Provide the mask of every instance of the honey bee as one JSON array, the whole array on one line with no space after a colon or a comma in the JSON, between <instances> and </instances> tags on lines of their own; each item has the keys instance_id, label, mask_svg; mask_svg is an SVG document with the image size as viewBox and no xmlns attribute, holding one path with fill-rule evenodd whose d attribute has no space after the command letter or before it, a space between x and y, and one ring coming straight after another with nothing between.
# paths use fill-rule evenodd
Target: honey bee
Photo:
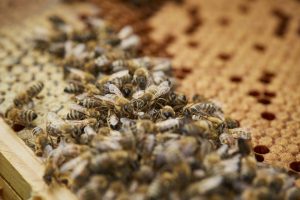
<instances>
[{"instance_id":1,"label":"honey bee","mask_svg":"<svg viewBox=\"0 0 300 200\"><path fill-rule=\"evenodd\" d=\"M209 115L211 116L215 114L218 110L218 108L214 103L210 102L206 102L204 103L193 103L184 107L183 111L186 116L192 116L193 114L197 115L198 114L205 115Z\"/></svg>"},{"instance_id":2,"label":"honey bee","mask_svg":"<svg viewBox=\"0 0 300 200\"><path fill-rule=\"evenodd\" d=\"M145 91L146 92L141 93L141 96L138 96L133 99L132 100L133 108L134 106L135 110L142 110L149 107L147 106L150 106L156 104L160 105L159 101L160 97L164 95L169 92L170 89L168 80L167 82L166 80L165 82L163 82L159 85L158 86L154 85L149 86Z\"/></svg>"},{"instance_id":3,"label":"honey bee","mask_svg":"<svg viewBox=\"0 0 300 200\"><path fill-rule=\"evenodd\" d=\"M187 102L187 99L185 95L176 93L174 92L169 92L166 96L166 98L169 103L169 105L173 107L174 111L178 111L179 110L185 106L186 106Z\"/></svg>"},{"instance_id":4,"label":"honey bee","mask_svg":"<svg viewBox=\"0 0 300 200\"><path fill-rule=\"evenodd\" d=\"M174 118L175 116L175 112L171 106L165 106L160 110L161 116L163 119Z\"/></svg>"},{"instance_id":5,"label":"honey bee","mask_svg":"<svg viewBox=\"0 0 300 200\"><path fill-rule=\"evenodd\" d=\"M76 110L71 110L69 111L71 112L67 113L66 118L68 120L81 120L86 118L86 115L83 113Z\"/></svg>"},{"instance_id":6,"label":"honey bee","mask_svg":"<svg viewBox=\"0 0 300 200\"><path fill-rule=\"evenodd\" d=\"M206 138L215 139L217 136L217 134L215 130L214 129L213 125L210 121L206 120L199 120L190 123L186 123L182 128L182 132L186 134L187 135L196 135L201 136Z\"/></svg>"},{"instance_id":7,"label":"honey bee","mask_svg":"<svg viewBox=\"0 0 300 200\"><path fill-rule=\"evenodd\" d=\"M140 111L146 109L149 104L150 106L151 101L153 100L154 96L153 94L149 92L146 92L142 94L142 96L136 99L132 99L131 102L131 103L133 107L136 111Z\"/></svg>"},{"instance_id":8,"label":"honey bee","mask_svg":"<svg viewBox=\"0 0 300 200\"><path fill-rule=\"evenodd\" d=\"M49 112L47 115L46 127L46 131L49 135L54 136L68 135L69 132L71 132L72 128L71 124L67 123L62 119L55 113L53 112Z\"/></svg>"},{"instance_id":9,"label":"honey bee","mask_svg":"<svg viewBox=\"0 0 300 200\"><path fill-rule=\"evenodd\" d=\"M239 122L236 120L226 117L225 120L217 124L217 127L216 127L219 133L220 134L225 132L227 133L230 131L227 129L234 129L239 127Z\"/></svg>"},{"instance_id":10,"label":"honey bee","mask_svg":"<svg viewBox=\"0 0 300 200\"><path fill-rule=\"evenodd\" d=\"M43 82L39 81L37 82L31 86L26 90L27 94L32 98L37 96L42 90L44 87L44 86Z\"/></svg>"},{"instance_id":11,"label":"honey bee","mask_svg":"<svg viewBox=\"0 0 300 200\"><path fill-rule=\"evenodd\" d=\"M24 110L13 107L12 107L8 109L5 114L6 118L12 121L13 123L23 125L30 125L38 116L34 111L30 110Z\"/></svg>"},{"instance_id":12,"label":"honey bee","mask_svg":"<svg viewBox=\"0 0 300 200\"><path fill-rule=\"evenodd\" d=\"M50 151L52 150L52 146L49 139L47 134L45 133L43 129L39 127L35 127L32 131L32 133L35 138L35 153L37 156L41 156L43 155L45 150L48 149L48 151ZM49 152L46 153L49 154Z\"/></svg>"},{"instance_id":13,"label":"honey bee","mask_svg":"<svg viewBox=\"0 0 300 200\"><path fill-rule=\"evenodd\" d=\"M135 61L137 60L131 59L129 60L117 60L112 63L112 64L114 71L118 70L119 71L126 68L127 69L129 70L129 74L134 74L135 71L140 67L141 67L138 62Z\"/></svg>"},{"instance_id":14,"label":"honey bee","mask_svg":"<svg viewBox=\"0 0 300 200\"><path fill-rule=\"evenodd\" d=\"M53 179L57 177L59 173L59 166L60 166L71 158L77 157L79 154L87 150L86 147L74 144L62 142L60 142L58 147L52 151L48 157L46 162L45 171L43 176L43 180L48 184L50 184L51 183Z\"/></svg>"},{"instance_id":15,"label":"honey bee","mask_svg":"<svg viewBox=\"0 0 300 200\"><path fill-rule=\"evenodd\" d=\"M97 65L100 72L107 72L112 70L112 65L111 67L112 62L118 59L125 58L127 57L126 54L124 54L120 52L108 52L103 55L99 56L95 61L96 66Z\"/></svg>"},{"instance_id":16,"label":"honey bee","mask_svg":"<svg viewBox=\"0 0 300 200\"><path fill-rule=\"evenodd\" d=\"M80 113L91 118L100 118L100 113L97 109L93 108L86 108L89 107L94 104L90 103L92 102L86 102L83 100L84 103L87 107L80 106L82 105L72 104L70 105L71 111L70 110L70 115L71 121L75 117L82 116L78 114ZM74 115L71 116L71 115L72 111ZM101 114L105 117L107 115ZM88 117L85 117L82 119L86 118ZM102 107L101 107L102 109L104 108Z\"/></svg>"},{"instance_id":17,"label":"honey bee","mask_svg":"<svg viewBox=\"0 0 300 200\"><path fill-rule=\"evenodd\" d=\"M101 94L106 94L108 93L107 88L108 87L105 87L106 84L110 82L110 76L106 75L104 75L100 78L99 78L95 84L96 86L99 90Z\"/></svg>"},{"instance_id":18,"label":"honey bee","mask_svg":"<svg viewBox=\"0 0 300 200\"><path fill-rule=\"evenodd\" d=\"M43 90L44 84L42 82L38 81L23 92L19 93L14 99L13 101L15 106L19 107L28 103L33 100L31 99L35 97Z\"/></svg>"},{"instance_id":19,"label":"honey bee","mask_svg":"<svg viewBox=\"0 0 300 200\"><path fill-rule=\"evenodd\" d=\"M76 127L82 129L87 126L89 125L93 127L94 126L96 125L97 121L95 118L86 118L88 119L78 120L70 120L72 121L66 120L66 123L69 123L74 128Z\"/></svg>"},{"instance_id":20,"label":"honey bee","mask_svg":"<svg viewBox=\"0 0 300 200\"><path fill-rule=\"evenodd\" d=\"M115 95L116 94L108 94L104 96L96 95L94 95L94 97L99 99L106 103L108 106L113 107L115 108L117 112L123 115L123 114L127 116L131 116L134 114L134 110L132 105L129 100L123 97Z\"/></svg>"},{"instance_id":21,"label":"honey bee","mask_svg":"<svg viewBox=\"0 0 300 200\"><path fill-rule=\"evenodd\" d=\"M96 83L96 87L103 93L101 94L105 94L109 93L109 89L107 86L108 82L109 83L113 84L117 86L117 88L122 88L123 85L131 82L131 75L130 75L128 70L124 70L113 73L109 76L102 76Z\"/></svg>"},{"instance_id":22,"label":"honey bee","mask_svg":"<svg viewBox=\"0 0 300 200\"><path fill-rule=\"evenodd\" d=\"M79 69L68 67L67 66L64 70L65 76L66 77L70 80L73 80L79 82L86 82L86 83L95 81L96 78L91 74L85 71L83 71Z\"/></svg>"},{"instance_id":23,"label":"honey bee","mask_svg":"<svg viewBox=\"0 0 300 200\"><path fill-rule=\"evenodd\" d=\"M119 71L110 75L109 80L112 84L116 85L118 88L122 88L123 85L127 83L131 83L132 79L132 77L129 73L129 70L121 70L123 71Z\"/></svg>"},{"instance_id":24,"label":"honey bee","mask_svg":"<svg viewBox=\"0 0 300 200\"><path fill-rule=\"evenodd\" d=\"M85 88L84 85L79 82L76 82L74 81L72 82L64 88L64 92L68 93L77 94L81 93L83 92Z\"/></svg>"},{"instance_id":25,"label":"honey bee","mask_svg":"<svg viewBox=\"0 0 300 200\"><path fill-rule=\"evenodd\" d=\"M86 97L88 98L84 98L83 100L79 101L79 105L84 106L86 108L92 108L99 107L103 104L100 103L102 102L98 100L98 99L90 97Z\"/></svg>"},{"instance_id":26,"label":"honey bee","mask_svg":"<svg viewBox=\"0 0 300 200\"><path fill-rule=\"evenodd\" d=\"M144 89L145 89L148 84L150 80L148 79L150 78L148 70L145 68L139 68L135 70L133 78L133 82L137 84L139 88Z\"/></svg>"},{"instance_id":27,"label":"honey bee","mask_svg":"<svg viewBox=\"0 0 300 200\"><path fill-rule=\"evenodd\" d=\"M156 127L158 131L163 132L174 130L175 130L179 129L182 125L183 121L179 118L175 118L173 119L168 119L164 121L157 122L155 125L155 127Z\"/></svg>"}]
</instances>

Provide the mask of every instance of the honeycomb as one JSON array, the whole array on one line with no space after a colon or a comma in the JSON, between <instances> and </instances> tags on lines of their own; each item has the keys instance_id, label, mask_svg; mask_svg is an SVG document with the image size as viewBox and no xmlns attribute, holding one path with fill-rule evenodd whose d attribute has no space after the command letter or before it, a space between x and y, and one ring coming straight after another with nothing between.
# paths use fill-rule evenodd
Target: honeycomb
<instances>
[{"instance_id":1,"label":"honeycomb","mask_svg":"<svg viewBox=\"0 0 300 200\"><path fill-rule=\"evenodd\" d=\"M186 0L184 2L164 1L147 8L122 3L118 0L106 1L93 1L99 4L102 9L100 14L111 21L117 27L127 24L133 24L143 41L143 47L141 53L172 57L174 65L174 74L180 82L178 89L190 95L197 93L203 94L207 97L215 99L221 103L226 113L233 118L238 119L243 127L249 127L252 132L252 141L254 150L257 154L257 159L273 165L291 168L295 171L300 171L300 89L299 85L300 67L300 3L296 0L233 0L229 2L224 0L212 0L208 1ZM57 90L58 83L63 84L61 68L57 66L56 60L44 54L30 50L30 40L36 28L47 26L47 16L54 13L58 13L71 21L78 18L78 14L87 13L94 9L75 5L71 8L49 4L39 11L39 15L27 17L23 20L17 19L18 13L11 13L8 21L18 21L19 25L2 26L0 30L1 37L0 45L3 50L0 53L0 74L6 74L0 78L0 111L2 115L17 92L21 90L23 85L28 85L34 80L45 80L45 88L35 103L39 116L36 124L41 124L44 120L43 112L52 111L63 112L65 108L60 108L61 103L67 101L69 96L61 90ZM21 127L14 127L15 131L32 148L33 143L30 131ZM36 10L38 5L31 9Z\"/></svg>"},{"instance_id":2,"label":"honeycomb","mask_svg":"<svg viewBox=\"0 0 300 200\"><path fill-rule=\"evenodd\" d=\"M45 128L46 115L49 111L64 114L68 109L68 102L70 102L70 95L64 93L63 89L66 84L63 78L63 69L59 64L59 60L46 53L42 53L33 49L33 44L32 40L34 35L49 26L48 17L54 15L59 15L65 18L71 24L75 27L79 27L83 26L78 19L82 13L92 15L97 12L94 7L88 4L77 4L70 6L54 3L48 5L47 9L43 12L37 13L38 16L30 16L16 25L2 26L0 29L1 40L0 41L0 46L3 50L0 53L0 74L5 75L0 77L0 116L3 116L8 107L12 105L12 102L17 93L24 90L25 86L29 86L36 81L42 81L45 86L41 93L34 101L34 109L38 116L33 125L37 125ZM12 127L16 133L29 147L34 148L34 139L31 132L32 127L25 127L18 125ZM61 89L57 89L59 84Z\"/></svg>"}]
</instances>

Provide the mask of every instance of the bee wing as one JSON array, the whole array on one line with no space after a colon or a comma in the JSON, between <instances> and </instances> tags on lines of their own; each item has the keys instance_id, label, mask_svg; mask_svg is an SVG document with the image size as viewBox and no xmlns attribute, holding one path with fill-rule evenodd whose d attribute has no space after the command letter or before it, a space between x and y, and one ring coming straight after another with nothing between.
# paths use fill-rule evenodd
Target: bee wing
<instances>
[{"instance_id":1,"label":"bee wing","mask_svg":"<svg viewBox=\"0 0 300 200\"><path fill-rule=\"evenodd\" d=\"M110 124L114 126L118 124L119 120L117 116L116 117L115 113L111 112L109 112L109 119L108 119L110 123Z\"/></svg>"},{"instance_id":2,"label":"bee wing","mask_svg":"<svg viewBox=\"0 0 300 200\"><path fill-rule=\"evenodd\" d=\"M75 95L76 100L81 101L89 96L88 93L84 93L80 94L76 96Z\"/></svg>"},{"instance_id":3,"label":"bee wing","mask_svg":"<svg viewBox=\"0 0 300 200\"><path fill-rule=\"evenodd\" d=\"M94 97L103 101L110 104L114 104L115 102L115 95L113 94L107 94L104 96L98 95L94 95Z\"/></svg>"},{"instance_id":4,"label":"bee wing","mask_svg":"<svg viewBox=\"0 0 300 200\"><path fill-rule=\"evenodd\" d=\"M167 77L163 71L154 71L152 74L152 78L155 84L159 84L166 80L167 78Z\"/></svg>"},{"instance_id":5,"label":"bee wing","mask_svg":"<svg viewBox=\"0 0 300 200\"><path fill-rule=\"evenodd\" d=\"M211 101L217 108L219 112L222 112L222 109L220 109L225 107L225 104L217 100L213 100L215 99L211 100Z\"/></svg>"},{"instance_id":6,"label":"bee wing","mask_svg":"<svg viewBox=\"0 0 300 200\"><path fill-rule=\"evenodd\" d=\"M158 89L154 96L154 98L157 98L163 95L168 93L170 90L170 86L168 81L165 81L161 83L158 87Z\"/></svg>"},{"instance_id":7,"label":"bee wing","mask_svg":"<svg viewBox=\"0 0 300 200\"><path fill-rule=\"evenodd\" d=\"M104 85L108 88L109 92L118 96L123 97L123 95L119 88L115 85L110 83Z\"/></svg>"},{"instance_id":8,"label":"bee wing","mask_svg":"<svg viewBox=\"0 0 300 200\"><path fill-rule=\"evenodd\" d=\"M79 77L83 80L85 80L90 81L95 80L94 74L93 76L91 73L90 73L83 71L79 69L68 67L67 69L70 73L71 74L75 75Z\"/></svg>"},{"instance_id":9,"label":"bee wing","mask_svg":"<svg viewBox=\"0 0 300 200\"><path fill-rule=\"evenodd\" d=\"M142 58L138 58L132 59L133 62L137 64L137 66L143 67L147 69L149 69L152 65L152 59L149 57L140 57Z\"/></svg>"},{"instance_id":10,"label":"bee wing","mask_svg":"<svg viewBox=\"0 0 300 200\"><path fill-rule=\"evenodd\" d=\"M137 99L143 96L145 92L144 90L140 90L136 92L131 96L135 99Z\"/></svg>"},{"instance_id":11,"label":"bee wing","mask_svg":"<svg viewBox=\"0 0 300 200\"><path fill-rule=\"evenodd\" d=\"M157 71L170 72L171 70L171 65L172 67L170 60L168 59L161 58L157 60L154 67L152 69L153 71Z\"/></svg>"},{"instance_id":12,"label":"bee wing","mask_svg":"<svg viewBox=\"0 0 300 200\"><path fill-rule=\"evenodd\" d=\"M121 70L123 71L119 71L115 73L110 76L109 81L114 80L114 79L123 77L129 74L129 70Z\"/></svg>"},{"instance_id":13,"label":"bee wing","mask_svg":"<svg viewBox=\"0 0 300 200\"><path fill-rule=\"evenodd\" d=\"M127 38L131 35L132 35L134 31L133 30L132 26L128 26L128 25L124 27L118 32L118 36L120 39L124 39Z\"/></svg>"}]
</instances>

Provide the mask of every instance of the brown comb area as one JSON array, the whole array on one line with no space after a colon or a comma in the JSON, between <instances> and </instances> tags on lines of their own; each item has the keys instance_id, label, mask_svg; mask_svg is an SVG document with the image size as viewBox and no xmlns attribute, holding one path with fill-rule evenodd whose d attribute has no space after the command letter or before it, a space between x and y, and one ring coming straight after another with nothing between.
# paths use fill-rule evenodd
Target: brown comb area
<instances>
[{"instance_id":1,"label":"brown comb area","mask_svg":"<svg viewBox=\"0 0 300 200\"><path fill-rule=\"evenodd\" d=\"M134 26L136 30L146 30L138 32L142 36L144 52L162 56L168 56L173 58L174 72L180 83L179 90L191 96L196 93L201 93L207 97L215 99L221 102L227 114L240 121L242 127L249 127L252 131L252 138L253 147L261 150L262 145L270 152L257 154L257 159L274 165L287 167L295 171L299 170L300 153L300 58L300 37L299 33L300 27L300 3L293 0L283 2L279 0L256 1L234 0L229 2L225 0L213 0L209 1L185 0L183 4L175 1L159 1L164 3L157 4L152 7L137 7L127 4L121 4L119 0L98 2L104 9L103 16L120 25L130 24ZM119 21L121 15L123 21Z\"/></svg>"}]
</instances>

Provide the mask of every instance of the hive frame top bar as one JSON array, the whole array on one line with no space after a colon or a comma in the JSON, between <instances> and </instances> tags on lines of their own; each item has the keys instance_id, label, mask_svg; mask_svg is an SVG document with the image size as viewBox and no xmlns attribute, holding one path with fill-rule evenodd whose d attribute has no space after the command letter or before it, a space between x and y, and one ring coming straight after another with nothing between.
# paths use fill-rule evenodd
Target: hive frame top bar
<instances>
[{"instance_id":1,"label":"hive frame top bar","mask_svg":"<svg viewBox=\"0 0 300 200\"><path fill-rule=\"evenodd\" d=\"M0 174L16 191L19 196L23 199L27 199L31 197L38 197L46 200L55 199L59 200L68 199L72 200L76 198L69 190L56 184L54 184L49 187L45 184L42 178L44 171L43 164L15 133L8 126L1 118L0 120L0 135L1 133L0 142Z\"/></svg>"}]
</instances>

